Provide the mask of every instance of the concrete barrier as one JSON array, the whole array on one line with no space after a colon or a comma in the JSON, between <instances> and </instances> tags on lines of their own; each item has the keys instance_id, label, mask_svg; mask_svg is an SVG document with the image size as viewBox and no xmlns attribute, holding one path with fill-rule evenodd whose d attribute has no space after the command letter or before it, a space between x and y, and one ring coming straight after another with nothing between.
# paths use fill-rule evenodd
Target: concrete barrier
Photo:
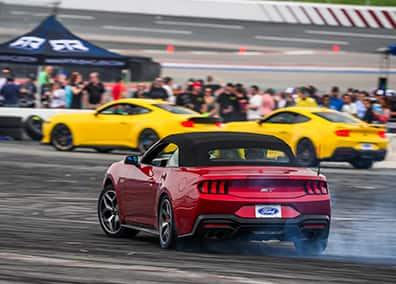
<instances>
[{"instance_id":1,"label":"concrete barrier","mask_svg":"<svg viewBox=\"0 0 396 284\"><path fill-rule=\"evenodd\" d=\"M267 22L280 23L322 25L367 28L377 28L396 29L396 7L381 7L325 4L276 1L222 0L147 0L143 1L139 0L129 0L95 1L95 6L91 5L93 1L69 0L62 0L61 8L121 12L138 13L158 15L179 16L220 19L243 20Z\"/></svg>"},{"instance_id":2,"label":"concrete barrier","mask_svg":"<svg viewBox=\"0 0 396 284\"><path fill-rule=\"evenodd\" d=\"M14 108L0 107L0 116L12 116L21 117L23 121L28 117L32 115L37 115L41 117L41 118L45 120L52 116L53 115L57 114L70 113L85 113L94 112L91 110L82 110L60 109L52 109L30 108Z\"/></svg>"}]
</instances>

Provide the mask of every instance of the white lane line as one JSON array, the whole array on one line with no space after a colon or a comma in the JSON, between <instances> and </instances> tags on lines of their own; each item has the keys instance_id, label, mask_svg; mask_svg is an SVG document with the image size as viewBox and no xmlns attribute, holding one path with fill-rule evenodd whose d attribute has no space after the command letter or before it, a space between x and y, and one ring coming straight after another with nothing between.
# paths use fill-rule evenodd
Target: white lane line
<instances>
[{"instance_id":1,"label":"white lane line","mask_svg":"<svg viewBox=\"0 0 396 284\"><path fill-rule=\"evenodd\" d=\"M66 14L60 14L59 17L65 19L69 19L86 20L94 20L97 19L93 16L82 15Z\"/></svg>"},{"instance_id":2,"label":"white lane line","mask_svg":"<svg viewBox=\"0 0 396 284\"><path fill-rule=\"evenodd\" d=\"M223 24L203 23L192 22L178 21L170 21L158 20L153 23L160 25L165 25L184 26L197 27L212 28L227 29L240 30L244 29L244 27L240 25L229 25Z\"/></svg>"},{"instance_id":3,"label":"white lane line","mask_svg":"<svg viewBox=\"0 0 396 284\"><path fill-rule=\"evenodd\" d=\"M142 28L134 27L122 26L118 26L106 25L101 27L106 30L130 31L145 32L155 33L174 34L179 34L188 35L192 34L192 31L182 30L176 30L162 29Z\"/></svg>"},{"instance_id":4,"label":"white lane line","mask_svg":"<svg viewBox=\"0 0 396 284\"><path fill-rule=\"evenodd\" d=\"M282 54L289 55L310 55L315 54L315 51L311 50L293 50L289 51L286 51Z\"/></svg>"},{"instance_id":5,"label":"white lane line","mask_svg":"<svg viewBox=\"0 0 396 284\"><path fill-rule=\"evenodd\" d=\"M255 36L255 39L261 40L276 41L295 42L309 43L328 44L348 45L349 45L349 42L345 41L322 40L321 40L305 38L295 38L283 37L269 36L265 36L257 35L259 36Z\"/></svg>"},{"instance_id":6,"label":"white lane line","mask_svg":"<svg viewBox=\"0 0 396 284\"><path fill-rule=\"evenodd\" d=\"M33 16L38 17L48 16L48 13L34 13L26 11L21 11L17 10L19 11L11 11L10 14L13 15L29 16Z\"/></svg>"},{"instance_id":7,"label":"white lane line","mask_svg":"<svg viewBox=\"0 0 396 284\"><path fill-rule=\"evenodd\" d=\"M327 35L339 36L346 37L352 37L367 38L386 39L396 39L396 36L393 35L377 34L360 33L346 32L326 31L318 30L305 30L304 32L308 34Z\"/></svg>"},{"instance_id":8,"label":"white lane line","mask_svg":"<svg viewBox=\"0 0 396 284\"><path fill-rule=\"evenodd\" d=\"M69 19L86 20L94 20L97 19L93 16L82 15L66 14L60 14L58 17L65 19ZM34 13L26 11L15 10L10 12L11 15L24 16L30 16L39 17L48 16L48 13Z\"/></svg>"}]
</instances>

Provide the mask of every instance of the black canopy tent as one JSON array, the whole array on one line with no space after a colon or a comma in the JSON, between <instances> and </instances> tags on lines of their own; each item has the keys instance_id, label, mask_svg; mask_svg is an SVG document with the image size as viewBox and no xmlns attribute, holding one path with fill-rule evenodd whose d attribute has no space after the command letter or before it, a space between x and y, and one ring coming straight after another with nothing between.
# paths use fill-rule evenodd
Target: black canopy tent
<instances>
[{"instance_id":1,"label":"black canopy tent","mask_svg":"<svg viewBox=\"0 0 396 284\"><path fill-rule=\"evenodd\" d=\"M73 70L87 72L87 70L99 70L103 73L112 70L118 70L117 74L123 69L127 69L131 71L134 80L150 80L160 73L160 65L149 58L145 57L129 57L118 54L97 46L73 34L61 23L52 15L43 20L35 29L23 35L8 41L0 45L0 65L25 66L17 69L22 70L28 70L32 73L32 68L48 65L59 66L64 66L65 69L70 69L73 65ZM114 74L108 78L114 79ZM25 75L26 71L21 72Z\"/></svg>"},{"instance_id":2,"label":"black canopy tent","mask_svg":"<svg viewBox=\"0 0 396 284\"><path fill-rule=\"evenodd\" d=\"M19 63L41 65L78 65L108 67L116 67L123 68L127 66L128 58L99 47L73 34L57 20L55 16L49 16L30 32L0 45L0 62Z\"/></svg>"}]
</instances>

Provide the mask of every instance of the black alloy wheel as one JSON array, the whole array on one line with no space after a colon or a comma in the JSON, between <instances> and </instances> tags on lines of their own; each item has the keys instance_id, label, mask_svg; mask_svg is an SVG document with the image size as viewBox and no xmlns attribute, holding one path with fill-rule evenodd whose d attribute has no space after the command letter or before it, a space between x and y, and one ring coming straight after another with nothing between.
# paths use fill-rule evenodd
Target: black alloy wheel
<instances>
[{"instance_id":1,"label":"black alloy wheel","mask_svg":"<svg viewBox=\"0 0 396 284\"><path fill-rule=\"evenodd\" d=\"M103 230L108 236L115 237L132 237L137 235L139 231L131 229L121 226L117 196L115 191L113 185L109 184L104 188L99 196L97 207L97 211L100 224Z\"/></svg>"},{"instance_id":2,"label":"black alloy wheel","mask_svg":"<svg viewBox=\"0 0 396 284\"><path fill-rule=\"evenodd\" d=\"M176 247L176 240L177 236L175 228L173 211L171 203L167 197L166 197L161 200L159 208L158 220L158 224L160 241L160 247L164 249L170 249Z\"/></svg>"},{"instance_id":3,"label":"black alloy wheel","mask_svg":"<svg viewBox=\"0 0 396 284\"><path fill-rule=\"evenodd\" d=\"M296 151L296 159L299 165L305 167L313 167L317 166L319 161L318 160L315 151L315 149L311 141L307 139L303 139L298 143Z\"/></svg>"},{"instance_id":4,"label":"black alloy wheel","mask_svg":"<svg viewBox=\"0 0 396 284\"><path fill-rule=\"evenodd\" d=\"M54 128L51 133L51 142L56 149L60 151L69 151L73 150L74 147L73 142L73 138L72 134L70 130L66 125L62 124L57 124Z\"/></svg>"},{"instance_id":5,"label":"black alloy wheel","mask_svg":"<svg viewBox=\"0 0 396 284\"><path fill-rule=\"evenodd\" d=\"M143 153L145 152L154 144L160 139L156 132L154 130L150 129L144 129L139 136L138 143L138 148L141 153Z\"/></svg>"}]
</instances>

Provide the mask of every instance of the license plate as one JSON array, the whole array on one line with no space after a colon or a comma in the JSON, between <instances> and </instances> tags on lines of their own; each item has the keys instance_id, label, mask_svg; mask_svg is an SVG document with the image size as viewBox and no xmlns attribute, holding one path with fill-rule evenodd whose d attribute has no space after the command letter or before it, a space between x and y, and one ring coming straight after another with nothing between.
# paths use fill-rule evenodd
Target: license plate
<instances>
[{"instance_id":1,"label":"license plate","mask_svg":"<svg viewBox=\"0 0 396 284\"><path fill-rule=\"evenodd\" d=\"M374 146L373 148L373 144L367 143L362 143L361 145L361 149L364 150L373 150Z\"/></svg>"},{"instance_id":2,"label":"license plate","mask_svg":"<svg viewBox=\"0 0 396 284\"><path fill-rule=\"evenodd\" d=\"M256 205L255 208L255 214L256 218L282 218L281 207L280 205Z\"/></svg>"}]
</instances>

